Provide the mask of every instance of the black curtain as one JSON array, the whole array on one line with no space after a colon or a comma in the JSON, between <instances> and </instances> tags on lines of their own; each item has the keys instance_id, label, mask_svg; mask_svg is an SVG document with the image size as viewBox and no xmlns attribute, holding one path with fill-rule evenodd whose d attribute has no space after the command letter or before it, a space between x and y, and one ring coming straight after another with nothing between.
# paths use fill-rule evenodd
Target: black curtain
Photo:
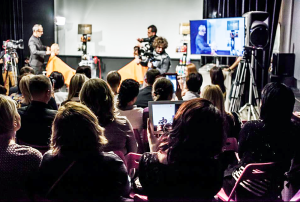
<instances>
[{"instance_id":1,"label":"black curtain","mask_svg":"<svg viewBox=\"0 0 300 202\"><path fill-rule=\"evenodd\" d=\"M255 64L256 74L256 79L259 92L266 83L267 83L268 79L268 68L270 64L271 56L273 48L280 10L282 0L204 0L203 11L203 19L210 18L235 17L241 17L245 13L251 11L264 11L269 13L269 36L270 42L267 48L263 51L257 51L256 54L257 60ZM220 64L232 64L235 59L230 57L220 59ZM203 57L204 63L210 62L214 59L211 57Z\"/></svg>"},{"instance_id":2,"label":"black curtain","mask_svg":"<svg viewBox=\"0 0 300 202\"><path fill-rule=\"evenodd\" d=\"M5 41L9 39L16 40L22 39L24 38L23 33L23 4L22 0L1 0L0 3L1 12L0 13L0 28L1 32L0 34L0 38L1 48L3 44L3 41ZM17 52L19 56L19 61L18 66L19 70L24 64L23 50L17 50ZM0 83L4 84L3 83L1 75Z\"/></svg>"}]
</instances>

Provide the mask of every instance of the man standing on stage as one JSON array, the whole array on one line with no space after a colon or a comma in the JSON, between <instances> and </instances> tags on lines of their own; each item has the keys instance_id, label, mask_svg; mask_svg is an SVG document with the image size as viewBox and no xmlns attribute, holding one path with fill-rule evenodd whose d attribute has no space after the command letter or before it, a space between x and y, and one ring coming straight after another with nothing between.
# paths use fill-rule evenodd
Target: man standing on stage
<instances>
[{"instance_id":1,"label":"man standing on stage","mask_svg":"<svg viewBox=\"0 0 300 202\"><path fill-rule=\"evenodd\" d=\"M42 68L44 64L44 57L45 55L49 55L51 54L50 47L44 46L41 41L40 38L43 34L43 29L42 25L38 24L35 24L33 27L33 34L30 38L28 44L30 51L30 57L29 64L34 70L36 75L37 74L41 74L43 70Z\"/></svg>"},{"instance_id":2,"label":"man standing on stage","mask_svg":"<svg viewBox=\"0 0 300 202\"><path fill-rule=\"evenodd\" d=\"M152 45L152 44L154 40L157 36L156 33L157 35L157 29L155 25L150 25L148 28L148 33L147 31L148 38L138 38L137 41L142 42L148 42L150 46L150 51L152 52L154 49ZM138 46L141 47L141 45Z\"/></svg>"}]
</instances>

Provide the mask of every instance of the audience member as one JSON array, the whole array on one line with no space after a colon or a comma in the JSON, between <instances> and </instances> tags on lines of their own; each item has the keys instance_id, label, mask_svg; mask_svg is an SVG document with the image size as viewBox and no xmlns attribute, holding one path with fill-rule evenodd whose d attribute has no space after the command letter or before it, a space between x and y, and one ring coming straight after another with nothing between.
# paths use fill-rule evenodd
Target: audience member
<instances>
[{"instance_id":1,"label":"audience member","mask_svg":"<svg viewBox=\"0 0 300 202\"><path fill-rule=\"evenodd\" d=\"M215 85L218 85L222 91L224 98L225 100L226 98L226 89L224 84L224 80L225 80L223 72L221 68L216 66L214 66L210 71L211 83Z\"/></svg>"},{"instance_id":2,"label":"audience member","mask_svg":"<svg viewBox=\"0 0 300 202\"><path fill-rule=\"evenodd\" d=\"M182 100L190 100L195 98L199 98L200 96L200 94L199 94L201 86L203 82L203 78L201 74L199 73L191 73L187 78L186 82L186 86L188 90L182 98L184 99Z\"/></svg>"},{"instance_id":3,"label":"audience member","mask_svg":"<svg viewBox=\"0 0 300 202\"><path fill-rule=\"evenodd\" d=\"M155 69L153 69L146 72L145 83L146 83L146 87L145 87L139 91L135 105L137 105L137 107L141 107L143 108L148 107L148 101L153 101L152 92L152 86L156 79L157 78L161 75L159 71Z\"/></svg>"},{"instance_id":4,"label":"audience member","mask_svg":"<svg viewBox=\"0 0 300 202\"><path fill-rule=\"evenodd\" d=\"M284 174L290 167L294 146L293 135L299 135L294 133L291 120L295 99L294 95L291 89L283 84L279 83L268 83L262 91L262 100L260 116L260 120L249 121L245 124L240 133L238 153L241 160L237 166L235 166L232 175L226 177L224 183L224 188L227 194L231 191L231 186L240 175L246 165L250 163L254 163L275 162L277 165L272 178L264 182L251 181L238 188L237 193L238 199L245 200L267 200L271 201L280 198L283 186Z\"/></svg>"},{"instance_id":5,"label":"audience member","mask_svg":"<svg viewBox=\"0 0 300 202\"><path fill-rule=\"evenodd\" d=\"M64 106L60 107L53 123L53 130L51 138L51 150L44 155L39 172L39 179L40 183L38 188L41 195L49 199L63 201L120 201L121 197L129 193L129 183L126 168L122 160L112 152L110 153L102 152L107 140L104 135L103 128L99 126L97 118L90 109L80 103L72 102L67 102Z\"/></svg>"},{"instance_id":6,"label":"audience member","mask_svg":"<svg viewBox=\"0 0 300 202\"><path fill-rule=\"evenodd\" d=\"M30 147L16 144L15 139L16 132L20 129L21 125L20 120L20 115L19 115L16 107L15 102L8 97L0 95L0 163L1 161L0 170L0 201L31 201L32 197L32 186L33 180L37 173L40 163L42 159L42 154L38 151Z\"/></svg>"},{"instance_id":7,"label":"audience member","mask_svg":"<svg viewBox=\"0 0 300 202\"><path fill-rule=\"evenodd\" d=\"M90 79L84 75L79 73L80 74L75 74L72 78L70 82L69 90L67 100L61 103L61 105L63 105L67 102L72 101L80 102L79 97L79 93L84 83Z\"/></svg>"},{"instance_id":8,"label":"audience member","mask_svg":"<svg viewBox=\"0 0 300 202\"><path fill-rule=\"evenodd\" d=\"M83 74L89 78L90 80L91 76L91 67L89 66L79 66L78 68L77 66L76 73L76 74L79 73Z\"/></svg>"},{"instance_id":9,"label":"audience member","mask_svg":"<svg viewBox=\"0 0 300 202\"><path fill-rule=\"evenodd\" d=\"M33 68L28 66L25 66L20 69L20 73L18 77L17 78L17 85L10 88L9 91L9 96L14 93L18 93L19 91L19 85L18 85L21 79L22 75L27 74L34 74L34 72Z\"/></svg>"},{"instance_id":10,"label":"audience member","mask_svg":"<svg viewBox=\"0 0 300 202\"><path fill-rule=\"evenodd\" d=\"M112 91L108 84L102 79L95 78L91 79L84 84L80 93L80 101L92 110L98 118L99 124L105 128L105 136L108 140L108 144L104 149L104 151L121 151L125 154L132 152L137 152L137 144L134 136L132 127L127 118L123 116L116 116L115 109L114 96Z\"/></svg>"},{"instance_id":11,"label":"audience member","mask_svg":"<svg viewBox=\"0 0 300 202\"><path fill-rule=\"evenodd\" d=\"M36 75L30 78L29 84L29 88L32 99L31 103L27 106L23 107L18 110L21 116L21 129L17 133L17 138L23 142L34 145L44 146L48 145L51 132L51 126L54 118L57 111L48 108L47 104L51 97L51 83L49 79L45 76L40 75Z\"/></svg>"},{"instance_id":12,"label":"audience member","mask_svg":"<svg viewBox=\"0 0 300 202\"><path fill-rule=\"evenodd\" d=\"M150 153L144 153L139 164L139 178L143 188L150 200L167 201L211 201L222 186L222 181L223 171L221 168L220 162L216 156L221 152L224 140L223 127L223 117L219 110L213 106L210 102L201 98L197 98L183 103L175 115L171 130L163 135L159 140L158 152ZM154 139L153 130L149 125L150 136Z\"/></svg>"},{"instance_id":13,"label":"audience member","mask_svg":"<svg viewBox=\"0 0 300 202\"><path fill-rule=\"evenodd\" d=\"M180 86L180 87L182 90L182 95L183 97L188 90L186 84L186 78L192 73L198 73L197 69L195 64L192 63L187 65L186 66L184 73L184 77L179 77L178 82Z\"/></svg>"},{"instance_id":14,"label":"audience member","mask_svg":"<svg viewBox=\"0 0 300 202\"><path fill-rule=\"evenodd\" d=\"M173 95L174 91L173 85L171 81L170 80L163 77L162 78L158 78L154 83L152 88L152 92L153 100L155 101L168 100L172 100Z\"/></svg>"},{"instance_id":15,"label":"audience member","mask_svg":"<svg viewBox=\"0 0 300 202\"><path fill-rule=\"evenodd\" d=\"M54 94L55 100L58 106L60 106L60 105L63 101L67 100L68 92L61 92L61 89L64 85L64 76L61 74L63 73L57 72L56 71L51 73L50 77L49 77L53 84L54 90Z\"/></svg>"},{"instance_id":16,"label":"audience member","mask_svg":"<svg viewBox=\"0 0 300 202\"><path fill-rule=\"evenodd\" d=\"M20 103L21 103L21 107L23 107L29 105L31 102L31 94L29 89L29 85L30 79L35 75L31 74L29 74L24 76L23 76L21 80L20 79L20 83L19 86L22 99Z\"/></svg>"},{"instance_id":17,"label":"audience member","mask_svg":"<svg viewBox=\"0 0 300 202\"><path fill-rule=\"evenodd\" d=\"M238 141L238 136L241 129L241 122L237 113L233 112L232 113L228 112L225 111L224 100L224 98L221 90L219 86L217 85L207 85L203 90L201 97L210 101L219 109L224 116L226 121L226 125L225 128L227 137L235 137Z\"/></svg>"},{"instance_id":18,"label":"audience member","mask_svg":"<svg viewBox=\"0 0 300 202\"><path fill-rule=\"evenodd\" d=\"M121 75L116 71L111 71L107 74L106 79L114 94L115 95L119 94L118 93L118 91L121 81Z\"/></svg>"},{"instance_id":19,"label":"audience member","mask_svg":"<svg viewBox=\"0 0 300 202\"><path fill-rule=\"evenodd\" d=\"M126 116L129 121L134 129L136 129L141 133L143 125L143 118L142 120L143 114L143 108L138 107L134 104L137 98L137 96L139 92L139 83L136 81L132 79L127 79L122 82L122 83L119 90L118 101L118 110L121 116Z\"/></svg>"}]
</instances>

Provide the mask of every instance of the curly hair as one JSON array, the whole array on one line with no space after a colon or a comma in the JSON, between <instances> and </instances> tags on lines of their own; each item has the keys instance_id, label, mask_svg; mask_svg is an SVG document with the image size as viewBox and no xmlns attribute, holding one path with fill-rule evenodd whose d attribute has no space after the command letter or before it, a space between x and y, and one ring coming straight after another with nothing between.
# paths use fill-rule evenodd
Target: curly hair
<instances>
[{"instance_id":1,"label":"curly hair","mask_svg":"<svg viewBox=\"0 0 300 202\"><path fill-rule=\"evenodd\" d=\"M152 45L154 48L161 47L164 49L166 49L168 46L168 42L165 38L161 37L156 37L154 40Z\"/></svg>"}]
</instances>

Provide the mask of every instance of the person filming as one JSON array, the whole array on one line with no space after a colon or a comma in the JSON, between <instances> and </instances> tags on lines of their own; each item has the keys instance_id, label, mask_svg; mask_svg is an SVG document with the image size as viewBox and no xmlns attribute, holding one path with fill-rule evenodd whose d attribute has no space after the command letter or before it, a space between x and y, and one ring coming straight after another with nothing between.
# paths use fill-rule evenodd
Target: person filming
<instances>
[{"instance_id":1,"label":"person filming","mask_svg":"<svg viewBox=\"0 0 300 202\"><path fill-rule=\"evenodd\" d=\"M152 44L154 48L153 54L153 58L150 59L148 63L148 64L149 69L155 69L159 70L161 74L167 73L171 66L171 61L169 56L165 51L165 50L168 46L168 43L166 39L162 37L156 37Z\"/></svg>"}]
</instances>

